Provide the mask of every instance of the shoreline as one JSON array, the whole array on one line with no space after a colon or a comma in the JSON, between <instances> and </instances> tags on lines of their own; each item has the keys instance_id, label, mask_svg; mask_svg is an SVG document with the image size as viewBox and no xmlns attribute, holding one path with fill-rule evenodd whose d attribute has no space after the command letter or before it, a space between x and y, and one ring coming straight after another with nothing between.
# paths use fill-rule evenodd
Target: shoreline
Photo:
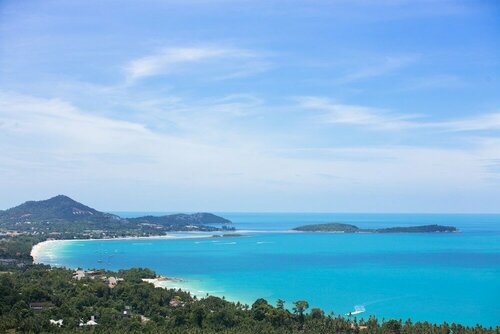
<instances>
[{"instance_id":1,"label":"shoreline","mask_svg":"<svg viewBox=\"0 0 500 334\"><path fill-rule=\"evenodd\" d=\"M172 235L137 237L124 237L112 238L90 239L56 239L46 240L36 244L33 246L30 254L33 258L33 263L36 264L45 264L41 259L42 253L48 256L46 250L52 246L72 242L85 242L119 240L169 240L192 239L209 239L213 238L213 234L205 234L205 232L178 232L183 235ZM165 276L165 274L162 274L157 277L152 279L143 279L144 282L150 283L159 288L181 290L185 292L189 292L191 296L195 296L199 299L205 298L208 296L213 296L221 298L224 298L229 301L236 302L247 303L247 301L241 299L233 296L228 296L223 293L212 292L207 290L190 280L176 277ZM243 233L254 232L250 230L238 231Z\"/></svg>"},{"instance_id":2,"label":"shoreline","mask_svg":"<svg viewBox=\"0 0 500 334\"><path fill-rule=\"evenodd\" d=\"M203 286L202 281L198 279L194 280L188 279L182 279L174 277L170 277L166 279L162 278L165 276L160 276L153 279L142 279L142 281L147 282L153 284L156 288L171 289L176 290L180 289L182 291L190 293L191 297L195 297L198 299L203 299L211 296L220 298L230 302L251 305L255 300L249 300L235 296L219 291L211 291Z\"/></svg>"},{"instance_id":3,"label":"shoreline","mask_svg":"<svg viewBox=\"0 0 500 334\"><path fill-rule=\"evenodd\" d=\"M195 239L212 238L213 234L208 235L203 232L178 232L184 234L193 233L193 235L171 235L173 234L165 235L152 236L136 237L122 237L110 238L88 239L51 239L40 242L34 245L31 250L30 255L32 256L34 264L42 264L44 263L39 261L41 254L48 246L62 243L73 242L86 242L99 241L122 240L160 240L164 239L168 240L179 239Z\"/></svg>"},{"instance_id":4,"label":"shoreline","mask_svg":"<svg viewBox=\"0 0 500 334\"><path fill-rule=\"evenodd\" d=\"M119 240L169 240L192 239L208 239L213 238L213 234L208 235L203 232L179 232L185 234L191 233L194 235L170 235L158 236L136 237L100 238L102 239L56 239L46 240L38 243L33 246L30 254L33 258L33 264L44 264L40 258L47 248L59 244L74 242L83 242ZM142 279L142 281L153 284L157 288L181 290L190 293L192 297L196 296L199 300L208 296L213 296L226 299L228 301L245 303L247 302L239 298L229 297L222 293L216 293L204 290L202 286L193 285L191 280L175 277L160 275L152 279ZM240 231L243 232L251 232L249 231Z\"/></svg>"},{"instance_id":5,"label":"shoreline","mask_svg":"<svg viewBox=\"0 0 500 334\"><path fill-rule=\"evenodd\" d=\"M48 246L53 245L59 243L65 242L68 240L45 240L34 245L31 250L30 254L33 259L33 264L43 264L43 263L39 261L40 255L47 247Z\"/></svg>"},{"instance_id":6,"label":"shoreline","mask_svg":"<svg viewBox=\"0 0 500 334\"><path fill-rule=\"evenodd\" d=\"M70 242L88 242L97 241L120 240L160 240L164 239L168 240L175 239L202 239L213 238L213 236L219 234L216 232L222 232L224 231L202 232L197 231L185 232L181 231L166 235L127 237L103 238L79 239L51 239L40 242L34 245L31 250L30 254L33 258L33 263L42 263L38 261L41 252L49 245L57 243ZM254 233L258 234L263 233L293 233L302 233L302 231L286 230L250 230L238 230L233 232L238 233L243 233L245 236L249 233ZM227 234L225 231L223 234Z\"/></svg>"},{"instance_id":7,"label":"shoreline","mask_svg":"<svg viewBox=\"0 0 500 334\"><path fill-rule=\"evenodd\" d=\"M160 276L152 279L142 279L143 282L146 282L154 285L155 288L172 289L176 290L179 289L185 292L190 293L192 297L196 296L199 299L204 298L208 295L213 295L204 290L200 290L198 287L194 287L190 281L185 279L175 278L170 277L165 279L164 276Z\"/></svg>"}]
</instances>

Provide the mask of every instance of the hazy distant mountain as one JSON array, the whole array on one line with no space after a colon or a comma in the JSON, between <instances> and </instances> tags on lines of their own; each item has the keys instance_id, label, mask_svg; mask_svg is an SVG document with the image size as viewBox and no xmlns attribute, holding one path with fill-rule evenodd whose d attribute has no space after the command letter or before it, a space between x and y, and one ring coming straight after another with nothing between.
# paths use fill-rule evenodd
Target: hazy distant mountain
<instances>
[{"instance_id":1,"label":"hazy distant mountain","mask_svg":"<svg viewBox=\"0 0 500 334\"><path fill-rule=\"evenodd\" d=\"M82 204L64 195L59 195L46 200L36 201L28 201L20 205L4 211L0 212L0 223L5 222L17 223L24 222L56 221L79 222L84 221L101 222L103 223L110 220L120 220L121 218L115 215L98 211Z\"/></svg>"},{"instance_id":2,"label":"hazy distant mountain","mask_svg":"<svg viewBox=\"0 0 500 334\"><path fill-rule=\"evenodd\" d=\"M167 224L190 224L194 225L203 224L230 224L231 221L216 215L209 213L196 213L192 214L175 214L160 216L146 216L135 218L128 218L128 220L132 222L158 224L162 225Z\"/></svg>"}]
</instances>

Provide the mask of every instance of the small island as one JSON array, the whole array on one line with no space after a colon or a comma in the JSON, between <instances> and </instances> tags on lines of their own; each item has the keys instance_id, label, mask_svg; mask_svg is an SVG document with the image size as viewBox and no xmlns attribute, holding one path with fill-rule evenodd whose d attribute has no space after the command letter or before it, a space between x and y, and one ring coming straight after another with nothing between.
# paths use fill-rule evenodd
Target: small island
<instances>
[{"instance_id":1,"label":"small island","mask_svg":"<svg viewBox=\"0 0 500 334\"><path fill-rule=\"evenodd\" d=\"M434 224L432 225L410 226L406 227L392 227L388 228L366 229L362 229L354 225L339 223L327 223L323 224L317 224L305 225L294 228L295 231L308 232L319 232L342 233L429 233L456 232L459 230L455 227Z\"/></svg>"}]
</instances>

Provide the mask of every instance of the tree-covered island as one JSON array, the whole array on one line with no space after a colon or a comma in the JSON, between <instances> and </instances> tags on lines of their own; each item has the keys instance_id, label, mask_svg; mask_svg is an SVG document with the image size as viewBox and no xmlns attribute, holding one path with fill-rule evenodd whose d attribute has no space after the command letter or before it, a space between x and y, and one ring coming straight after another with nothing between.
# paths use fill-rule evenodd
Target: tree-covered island
<instances>
[{"instance_id":1,"label":"tree-covered island","mask_svg":"<svg viewBox=\"0 0 500 334\"><path fill-rule=\"evenodd\" d=\"M456 227L439 225L423 225L419 226L397 227L383 228L367 229L363 229L351 224L335 223L327 223L323 224L317 224L305 225L294 228L295 231L310 232L320 232L353 233L427 233L450 232L457 232L458 230Z\"/></svg>"}]
</instances>

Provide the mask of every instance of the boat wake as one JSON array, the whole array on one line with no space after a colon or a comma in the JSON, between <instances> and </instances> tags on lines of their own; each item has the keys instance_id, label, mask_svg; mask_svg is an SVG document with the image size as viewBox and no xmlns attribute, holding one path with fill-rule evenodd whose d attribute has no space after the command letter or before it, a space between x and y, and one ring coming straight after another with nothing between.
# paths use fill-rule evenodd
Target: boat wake
<instances>
[{"instance_id":1,"label":"boat wake","mask_svg":"<svg viewBox=\"0 0 500 334\"><path fill-rule=\"evenodd\" d=\"M348 316L353 316L362 313L366 312L366 306L375 304L382 303L389 301L406 298L408 297L412 297L412 295L404 295L402 296L385 298L376 300L368 301L370 302L365 302L361 305L355 305L354 307L354 311L349 312L344 315Z\"/></svg>"},{"instance_id":2,"label":"boat wake","mask_svg":"<svg viewBox=\"0 0 500 334\"><path fill-rule=\"evenodd\" d=\"M354 311L353 311L346 313L346 316L351 316L356 315L362 313L364 313L366 311L365 306L361 305L357 305L355 306L354 307Z\"/></svg>"}]
</instances>

